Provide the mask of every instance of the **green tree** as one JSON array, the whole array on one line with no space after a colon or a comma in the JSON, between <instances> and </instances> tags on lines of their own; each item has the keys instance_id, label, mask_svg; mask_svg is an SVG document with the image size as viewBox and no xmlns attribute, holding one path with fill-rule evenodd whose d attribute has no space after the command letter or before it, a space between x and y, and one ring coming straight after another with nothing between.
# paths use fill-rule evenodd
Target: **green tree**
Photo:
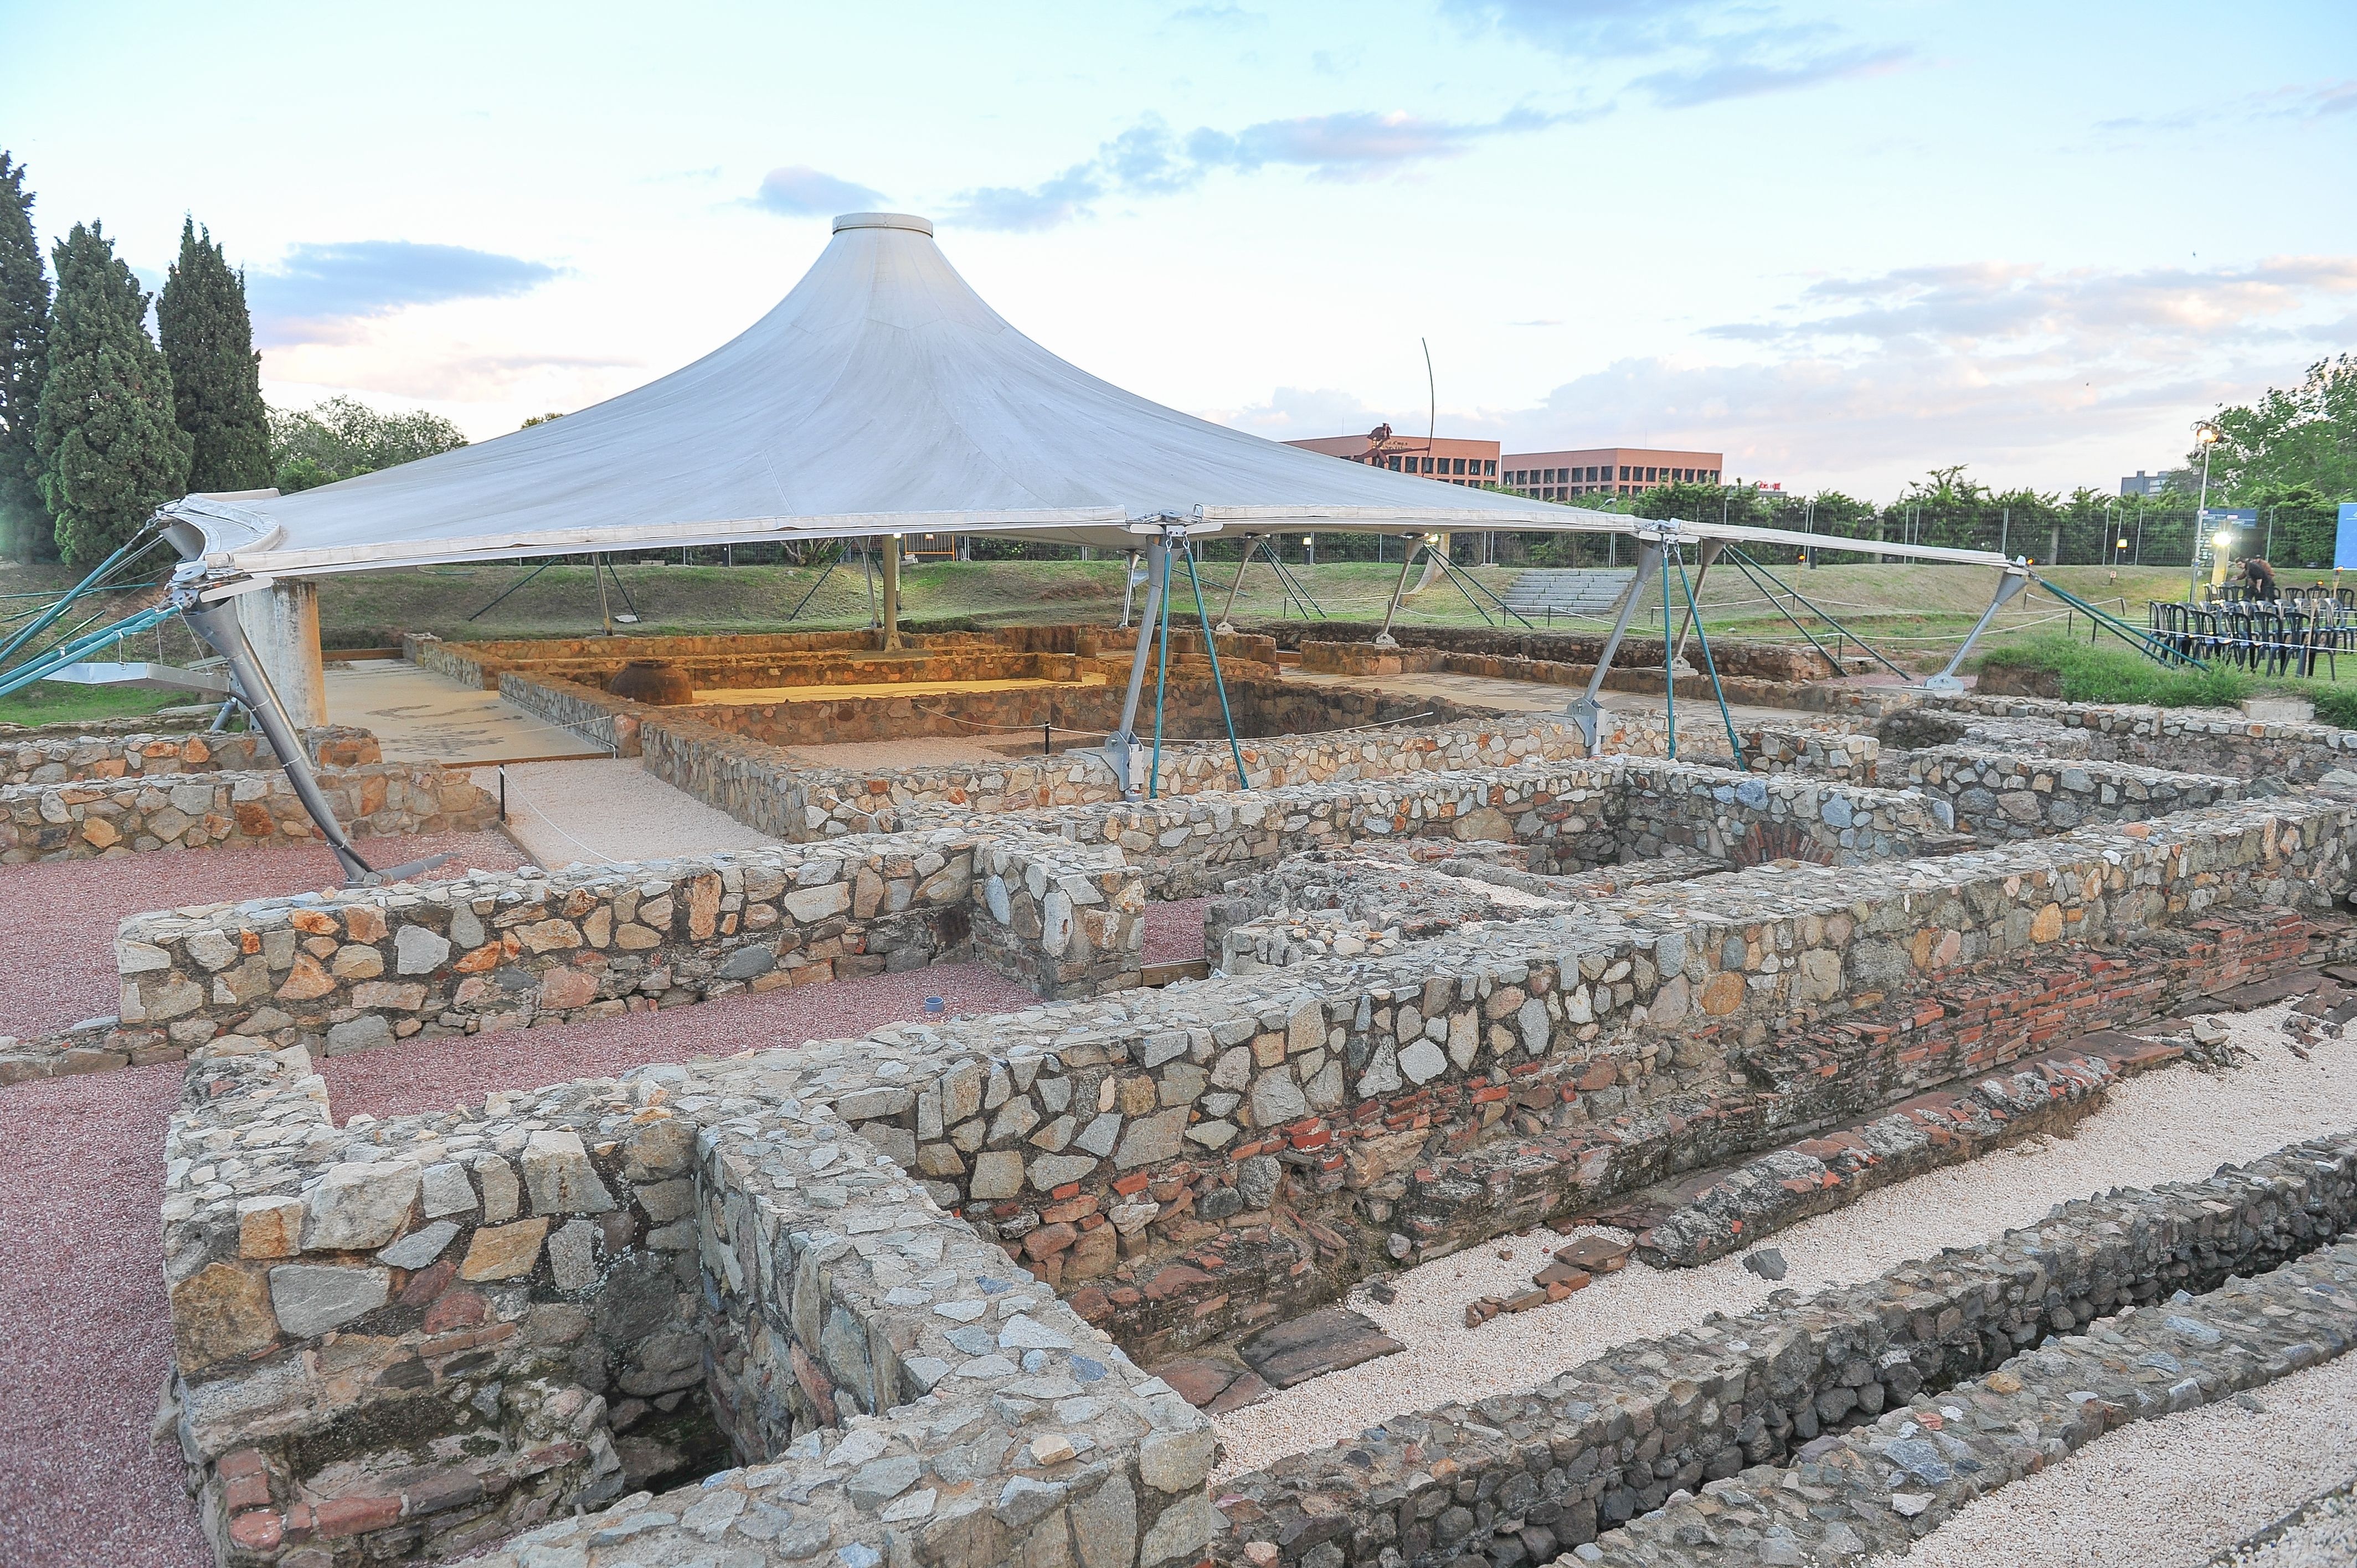
<instances>
[{"instance_id":1,"label":"green tree","mask_svg":"<svg viewBox=\"0 0 2357 1568\"><path fill-rule=\"evenodd\" d=\"M336 396L306 410L269 410L270 454L277 489L288 493L338 481L467 446L463 434L447 419L425 411L388 413L346 396Z\"/></svg>"},{"instance_id":2,"label":"green tree","mask_svg":"<svg viewBox=\"0 0 2357 1568\"><path fill-rule=\"evenodd\" d=\"M259 385L260 356L254 351L242 273L230 269L221 247L185 218L179 254L157 299L158 338L170 371L177 422L194 442L187 485L191 491L231 491L265 488L271 483L267 417Z\"/></svg>"},{"instance_id":3,"label":"green tree","mask_svg":"<svg viewBox=\"0 0 2357 1568\"><path fill-rule=\"evenodd\" d=\"M34 436L40 383L44 375L50 302L48 275L30 219L33 196L24 187L25 167L0 151L0 552L28 562L49 553L40 547L48 537L48 514L36 482Z\"/></svg>"},{"instance_id":4,"label":"green tree","mask_svg":"<svg viewBox=\"0 0 2357 1568\"><path fill-rule=\"evenodd\" d=\"M2221 410L2214 421L2222 436L2212 455L2212 498L2215 505L2222 491L2233 504L2254 505L2258 492L2269 487L2307 485L2330 500L2357 499L2357 355L2345 354L2311 364L2300 387L2291 390L2271 389L2254 403ZM2201 456L2197 449L2189 462L2198 475Z\"/></svg>"},{"instance_id":5,"label":"green tree","mask_svg":"<svg viewBox=\"0 0 2357 1568\"><path fill-rule=\"evenodd\" d=\"M159 505L184 494L193 442L175 422L169 370L145 326L149 299L96 223L75 226L52 252L58 284L36 427L38 482L53 519L59 550L70 564L101 559L139 529Z\"/></svg>"}]
</instances>

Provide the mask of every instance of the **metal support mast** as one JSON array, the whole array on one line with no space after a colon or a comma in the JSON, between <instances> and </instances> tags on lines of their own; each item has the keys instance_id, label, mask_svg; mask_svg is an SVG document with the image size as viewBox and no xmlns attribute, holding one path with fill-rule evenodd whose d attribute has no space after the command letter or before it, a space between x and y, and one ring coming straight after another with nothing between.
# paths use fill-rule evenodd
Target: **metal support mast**
<instances>
[{"instance_id":1,"label":"metal support mast","mask_svg":"<svg viewBox=\"0 0 2357 1568\"><path fill-rule=\"evenodd\" d=\"M1961 694L1964 688L1956 673L1975 643L2001 608L2028 587L2030 581L2026 562L2018 557L2005 567L1989 606L1943 671L1923 680L1922 689L1928 693L1944 695Z\"/></svg>"},{"instance_id":2,"label":"metal support mast","mask_svg":"<svg viewBox=\"0 0 2357 1568\"><path fill-rule=\"evenodd\" d=\"M1635 572L1585 693L1569 706L1568 714L1581 729L1591 756L1597 747L1600 726L1600 712L1598 698L1614 657L1644 596L1652 574L1662 571L1664 556L1663 533L1637 533L1639 557Z\"/></svg>"}]
</instances>

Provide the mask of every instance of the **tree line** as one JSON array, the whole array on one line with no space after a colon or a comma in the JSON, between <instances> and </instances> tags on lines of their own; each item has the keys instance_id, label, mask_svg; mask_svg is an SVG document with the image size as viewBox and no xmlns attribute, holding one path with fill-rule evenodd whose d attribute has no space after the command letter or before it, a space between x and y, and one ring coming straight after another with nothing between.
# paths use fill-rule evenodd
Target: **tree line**
<instances>
[{"instance_id":1,"label":"tree line","mask_svg":"<svg viewBox=\"0 0 2357 1568\"><path fill-rule=\"evenodd\" d=\"M99 222L76 223L44 261L30 220L34 199L23 165L0 150L0 551L18 561L97 562L132 537L160 505L187 494L310 488L467 444L454 424L432 413L384 413L350 398L332 398L307 411L272 410L264 403L242 272L232 268L207 229L186 218L178 255L159 293L146 294Z\"/></svg>"}]
</instances>

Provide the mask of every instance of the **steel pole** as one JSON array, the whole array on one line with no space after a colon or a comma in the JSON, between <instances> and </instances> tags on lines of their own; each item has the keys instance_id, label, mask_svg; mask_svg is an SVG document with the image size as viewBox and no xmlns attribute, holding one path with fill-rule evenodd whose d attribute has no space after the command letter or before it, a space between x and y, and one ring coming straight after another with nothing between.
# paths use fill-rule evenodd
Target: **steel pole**
<instances>
[{"instance_id":1,"label":"steel pole","mask_svg":"<svg viewBox=\"0 0 2357 1568\"><path fill-rule=\"evenodd\" d=\"M1591 756L1597 746L1600 725L1598 697L1612 660L1645 593L1650 574L1661 568L1664 553L1658 542L1639 539L1639 557L1635 573L1583 695L1571 704L1567 714L1581 728Z\"/></svg>"},{"instance_id":2,"label":"steel pole","mask_svg":"<svg viewBox=\"0 0 2357 1568\"><path fill-rule=\"evenodd\" d=\"M1407 578L1412 568L1421 542L1419 535L1404 536L1404 557L1400 574L1387 606L1382 626L1373 642L1377 647L1394 648L1398 646L1391 629L1405 592Z\"/></svg>"},{"instance_id":3,"label":"steel pole","mask_svg":"<svg viewBox=\"0 0 2357 1568\"><path fill-rule=\"evenodd\" d=\"M1248 564L1258 544L1258 535L1246 534L1244 540L1243 548L1217 628L1221 634L1231 634L1233 630L1231 621L1231 616ZM1194 573L1191 548L1189 554L1190 580Z\"/></svg>"},{"instance_id":4,"label":"steel pole","mask_svg":"<svg viewBox=\"0 0 2357 1568\"><path fill-rule=\"evenodd\" d=\"M1125 800L1135 800L1137 794L1132 779L1131 754L1135 742L1135 730L1148 650L1153 640L1158 614L1167 586L1169 552L1166 543L1158 539L1148 547L1147 599L1141 618L1122 714L1115 731L1106 737L1103 751Z\"/></svg>"}]
</instances>

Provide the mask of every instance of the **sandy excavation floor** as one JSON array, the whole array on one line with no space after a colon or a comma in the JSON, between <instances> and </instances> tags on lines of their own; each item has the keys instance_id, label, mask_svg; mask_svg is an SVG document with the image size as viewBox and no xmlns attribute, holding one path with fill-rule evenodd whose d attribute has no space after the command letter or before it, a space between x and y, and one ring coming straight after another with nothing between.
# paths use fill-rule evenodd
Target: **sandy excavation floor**
<instances>
[{"instance_id":1,"label":"sandy excavation floor","mask_svg":"<svg viewBox=\"0 0 2357 1568\"><path fill-rule=\"evenodd\" d=\"M1875 1562L1917 1568L2201 1568L2215 1554L2291 1511L2319 1492L2346 1481L2357 1466L2357 1354L2292 1375L2247 1396L2255 1410L2232 1401L2134 1423L2099 1438L2062 1463L1967 1504L1905 1555ZM2357 1562L2357 1537L2344 1539L2345 1551L2305 1559L2319 1566ZM2262 1561L2287 1568L2302 1559L2287 1554Z\"/></svg>"},{"instance_id":2,"label":"sandy excavation floor","mask_svg":"<svg viewBox=\"0 0 2357 1568\"><path fill-rule=\"evenodd\" d=\"M777 842L653 776L630 757L508 765L508 832L544 867L666 858L763 846ZM497 768L476 768L471 777L479 787L496 793L500 787Z\"/></svg>"},{"instance_id":3,"label":"sandy excavation floor","mask_svg":"<svg viewBox=\"0 0 2357 1568\"><path fill-rule=\"evenodd\" d=\"M2125 1083L2068 1138L2042 1138L1870 1194L1857 1203L1766 1239L1788 1261L1788 1276L1773 1284L1742 1269L1740 1254L1693 1270L1655 1271L1633 1262L1562 1303L1465 1328L1462 1309L1479 1295L1521 1292L1562 1238L1548 1230L1501 1240L1390 1278L1399 1295L1388 1305L1356 1295L1351 1303L1408 1348L1403 1352L1317 1379L1216 1420L1225 1449L1218 1475L1232 1474L1352 1435L1391 1415L1532 1387L1627 1341L1692 1325L1712 1309L1733 1313L1762 1305L1774 1289L1814 1290L1870 1278L1901 1262L2039 1219L2056 1203L2120 1187L2201 1178L2220 1165L2266 1155L2300 1137L2357 1126L2357 1038L2323 1042L2306 1063L2291 1056L2276 1026L2289 1004L2223 1018L2232 1038L2256 1058L2224 1076L2177 1066Z\"/></svg>"}]
</instances>

